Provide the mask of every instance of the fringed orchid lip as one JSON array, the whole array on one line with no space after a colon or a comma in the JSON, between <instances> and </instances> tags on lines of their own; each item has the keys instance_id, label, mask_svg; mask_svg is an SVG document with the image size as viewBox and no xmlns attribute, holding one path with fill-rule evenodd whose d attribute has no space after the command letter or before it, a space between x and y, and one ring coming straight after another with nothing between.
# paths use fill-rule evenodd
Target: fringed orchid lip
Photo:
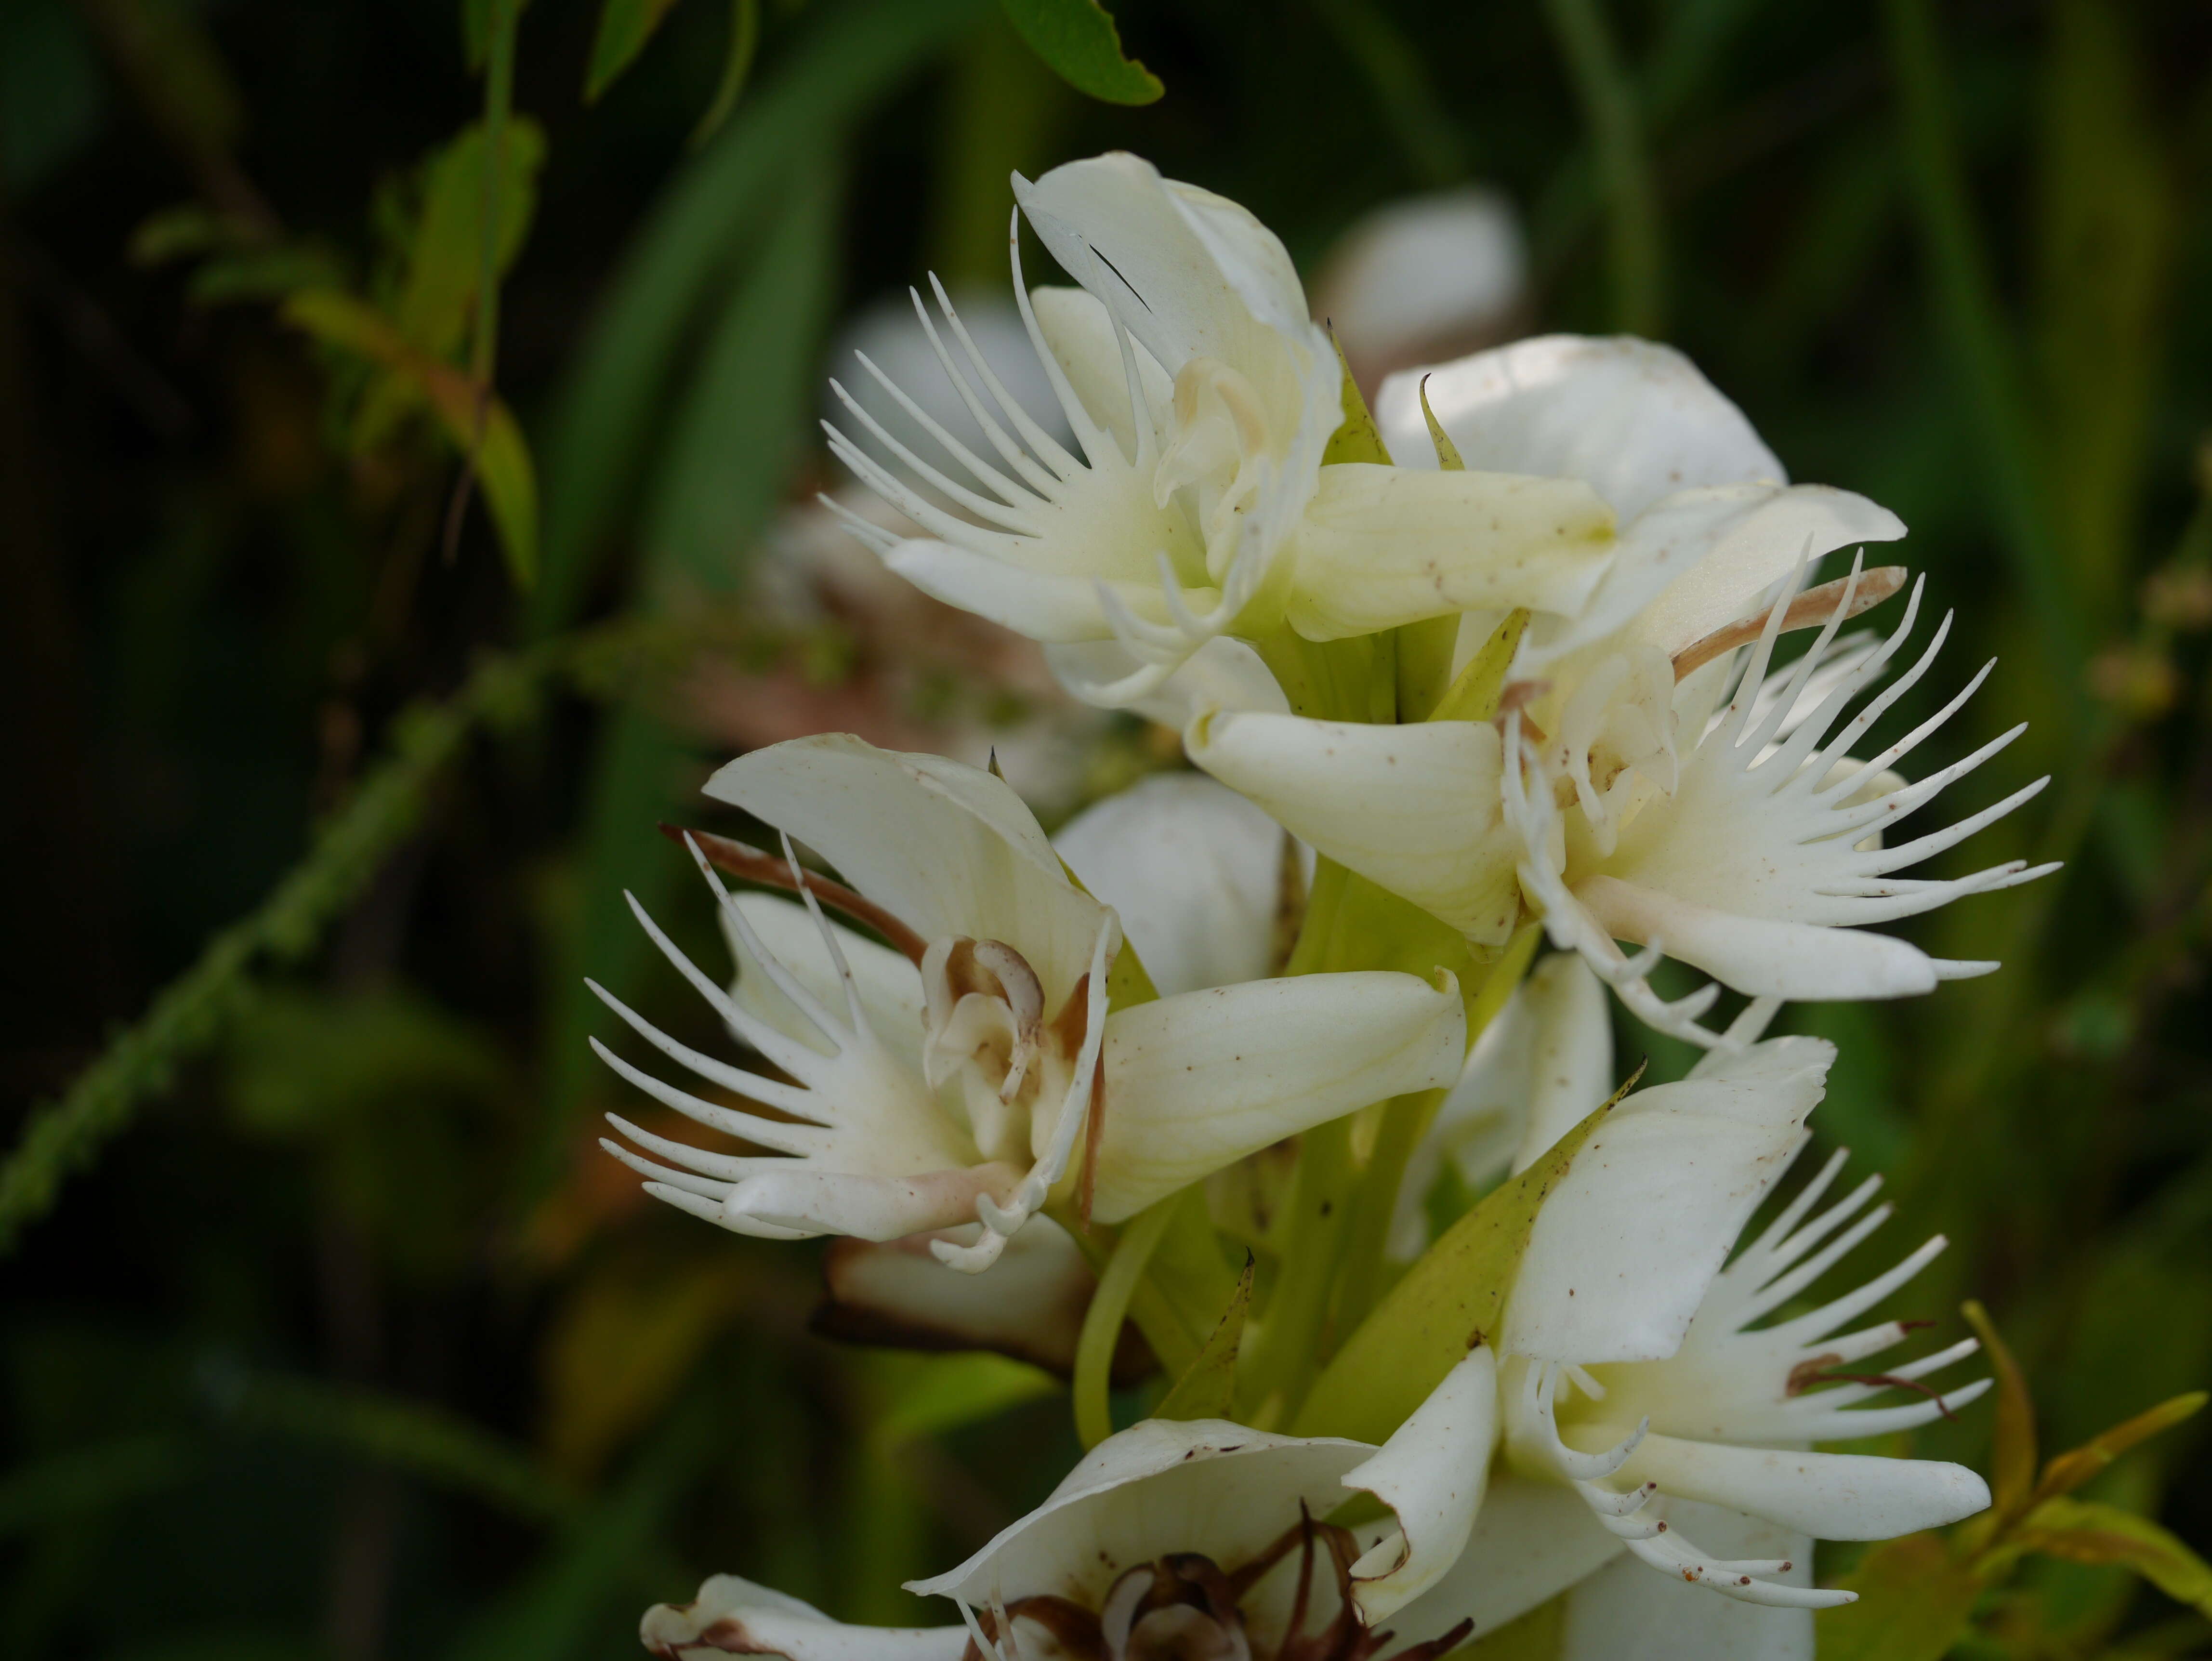
<instances>
[{"instance_id":1,"label":"fringed orchid lip","mask_svg":"<svg viewBox=\"0 0 2212 1661\"><path fill-rule=\"evenodd\" d=\"M1522 841L1520 882L1559 946L1580 952L1638 1016L1656 1027L1709 1047L1731 1040L1698 1024L1717 988L1668 1005L1651 991L1646 977L1662 956L1688 962L1754 999L1887 998L1929 991L1942 981L1988 972L1995 964L1943 961L1866 927L1920 914L1965 896L2016 886L2057 868L2013 860L1955 879L1910 879L1893 873L1940 854L2012 812L2048 783L2039 779L1951 825L1886 847L1886 831L2005 747L2025 728L2018 726L1927 777L1910 784L1889 770L1941 728L1987 677L1987 666L1934 715L1863 763L1850 748L1927 672L1949 630L1948 617L1907 671L1875 691L1917 620L1923 586L1913 585L1900 625L1880 644L1837 641L1841 624L1860 610L1865 586L1895 592L1886 573L1854 572L1822 590L1826 615L1811 647L1790 668L1769 674L1778 635L1802 622L1803 563L1768 610L1733 694L1691 745L1631 802L1623 820L1581 835L1583 818L1564 820L1555 790L1534 786L1553 764L1508 716L1508 751L1523 759L1504 769L1504 814ZM1589 794L1577 775L1575 800L1586 806ZM1675 717L1702 720L1677 698ZM1646 948L1631 958L1617 940Z\"/></svg>"}]
</instances>

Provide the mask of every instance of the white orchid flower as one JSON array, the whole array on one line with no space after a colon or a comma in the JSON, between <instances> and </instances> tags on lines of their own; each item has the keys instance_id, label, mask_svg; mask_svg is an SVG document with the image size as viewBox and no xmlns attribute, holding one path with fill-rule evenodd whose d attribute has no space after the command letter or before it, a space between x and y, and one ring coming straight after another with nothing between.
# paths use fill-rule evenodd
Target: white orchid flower
<instances>
[{"instance_id":1,"label":"white orchid flower","mask_svg":"<svg viewBox=\"0 0 2212 1661\"><path fill-rule=\"evenodd\" d=\"M944 368L998 459L991 462L953 434L865 356L861 367L931 439L939 459L927 458L839 388L854 423L896 461L886 465L834 425L829 440L838 458L927 533L902 540L856 517L851 527L895 569L936 597L1047 642L1114 642L1118 671L1095 682L1102 702L1146 697L1206 641L1292 624L1311 639L1328 639L1481 605L1579 611L1610 560L1613 515L1586 486L1571 478L1450 475L1359 462L1322 467L1323 453L1343 419L1341 369L1280 242L1237 204L1161 176L1147 162L1118 152L1014 183L1021 212L1081 289L1025 290L1016 246L1012 281L1031 338L1081 455L1058 443L1004 390L937 286L945 333L915 295Z\"/></svg>"},{"instance_id":2,"label":"white orchid flower","mask_svg":"<svg viewBox=\"0 0 2212 1661\"><path fill-rule=\"evenodd\" d=\"M1988 1505L1982 1479L1959 1465L1808 1451L1813 1445L1906 1431L1976 1399L1990 1384L1982 1378L1936 1397L1917 1381L1973 1354L1971 1339L1878 1374L1858 1370L1911 1330L1895 1320L1834 1335L1913 1277L1943 1247L1938 1238L1857 1290L1768 1326L1753 1325L1794 1300L1887 1219L1887 1207L1868 1209L1877 1179L1814 1215L1843 1162L1840 1152L1725 1269L1736 1237L1808 1138L1803 1122L1819 1101L1833 1047L1801 1037L1708 1056L1688 1080L1630 1094L1576 1153L1545 1200L1510 1292L1498 1341L1505 1461L1466 1555L1419 1609L1425 1618L1471 1614L1486 1630L1547 1599L1624 1549L1669 1579L1766 1609L1757 1615L1694 1616L1691 1630L1766 1635L1779 1649L1714 1647L1713 1654L1810 1653L1809 1610L1850 1597L1810 1585L1812 1539L1881 1539L1957 1520ZM1571 1597L1568 1619L1600 1631L1621 1609L1650 1604L1624 1568ZM1531 1120L1519 1162L1523 1167L1604 1099L1601 1079ZM1929 1396L1901 1405L1863 1407L1869 1399L1899 1388ZM1517 1542L1486 1567L1483 1548L1509 1531Z\"/></svg>"},{"instance_id":3,"label":"white orchid flower","mask_svg":"<svg viewBox=\"0 0 2212 1661\"><path fill-rule=\"evenodd\" d=\"M784 1654L794 1661L951 1661L968 1649L992 1661L1014 1661L1042 1650L1079 1661L1160 1661L1192 1653L1251 1660L1362 1661L1392 1642L1393 1634L1374 1628L1434 1585L1459 1555L1482 1503L1498 1406L1494 1357L1479 1348L1455 1369L1383 1447L1338 1438L1303 1439L1265 1433L1225 1421L1143 1421L1094 1447L1038 1508L1006 1528L961 1566L907 1589L955 1600L964 1624L921 1631L838 1625L805 1605L732 1576L708 1580L693 1604L651 1609L641 1625L646 1647L667 1658L723 1652ZM1460 1623L1435 1634L1402 1628L1414 1641L1393 1652L1401 1661L1426 1661L1460 1643L1468 1629ZM1363 1492L1381 1501L1389 1516L1351 1529L1321 1520Z\"/></svg>"},{"instance_id":4,"label":"white orchid flower","mask_svg":"<svg viewBox=\"0 0 2212 1661\"><path fill-rule=\"evenodd\" d=\"M730 895L694 840L741 964L735 996L714 983L634 904L642 928L742 1041L793 1082L737 1068L669 1038L603 989L599 995L647 1042L710 1085L784 1116L741 1110L665 1083L593 1042L610 1066L656 1101L767 1153L711 1153L612 1119L627 1139L667 1165L608 1141L659 1198L737 1232L785 1239L833 1232L881 1241L979 1221L980 1238L932 1244L939 1260L980 1270L1066 1181L1091 1216L1114 1223L1250 1152L1378 1098L1448 1082L1464 1053L1464 1015L1455 983L1376 970L1245 983L1109 1008L1108 978L1121 936L1115 913L1075 885L1021 800L999 778L940 758L880 751L848 735L824 735L758 751L722 768L707 790L805 843L836 867L850 889L806 876L799 907L767 895ZM717 856L751 877L798 886L797 865L725 845ZM822 893L895 943L884 946L825 920L817 897Z\"/></svg>"},{"instance_id":5,"label":"white orchid flower","mask_svg":"<svg viewBox=\"0 0 2212 1661\"><path fill-rule=\"evenodd\" d=\"M1501 945L1526 907L1543 917L1556 945L1579 951L1647 1023L1707 1045L1720 1041L1696 1022L1717 987L1669 1006L1644 979L1662 951L1758 1000L1900 997L1995 965L1945 961L1861 929L2044 874L2015 861L1946 882L1896 876L2005 815L2042 788L2040 781L1953 824L1885 847L1886 832L2015 738L2020 728L1912 784L1889 770L1939 728L1981 682L1980 674L1935 717L1864 762L1849 751L1929 669L1949 624L1899 678L1880 686L1919 614L1916 587L1899 630L1882 642L1837 637L1847 618L1898 587L1898 573L1857 571L1815 592L1796 592L1808 560L1849 542L1902 534L1894 516L1849 493L1755 479L1780 470L1746 422L1679 354L1640 342L1547 338L1475 356L1429 376L1431 403L1470 465L1577 470L1623 514L1622 551L1583 615L1533 623L1516 658L1503 728L1458 720L1391 727L1315 721L1251 707L1200 715L1186 731L1193 760L1254 799L1322 853L1422 905L1483 946ZM1815 645L1790 668L1769 673L1780 631L1819 624ZM1385 429L1401 441L1415 386L1395 378L1379 401ZM1632 960L1615 941L1649 947Z\"/></svg>"}]
</instances>

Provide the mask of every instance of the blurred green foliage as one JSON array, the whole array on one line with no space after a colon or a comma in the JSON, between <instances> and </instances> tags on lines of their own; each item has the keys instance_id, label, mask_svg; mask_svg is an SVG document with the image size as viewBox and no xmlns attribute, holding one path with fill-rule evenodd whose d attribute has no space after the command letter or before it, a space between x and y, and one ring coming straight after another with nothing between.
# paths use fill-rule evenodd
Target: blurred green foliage
<instances>
[{"instance_id":1,"label":"blurred green foliage","mask_svg":"<svg viewBox=\"0 0 2212 1661\"><path fill-rule=\"evenodd\" d=\"M1533 246L1532 327L1661 332L1740 401L1796 476L1856 488L1898 509L1958 643L1895 720L1923 718L1978 655L2000 659L1991 686L1932 746L1947 760L2028 717L1985 788L2056 782L1988 843L2069 865L2060 879L1940 913L1921 933L1944 956L2003 958L2005 972L1908 1005L1790 1011L1844 1046L1819 1132L1891 1173L1905 1229L1954 1241L1911 1313L1983 1297L2020 1353L2046 1444L2073 1448L2212 1377L2212 1057L2203 984L2212 916L2212 15L2173 0L1778 4L1777 0L813 0L729 5L503 0L15 0L0 9L0 676L6 677L6 1095L21 1125L0 1177L0 1651L10 1656L566 1658L629 1653L639 1609L731 1568L859 1619L928 1619L895 1583L952 1561L1048 1488L1075 1450L1063 1390L1012 1361L848 1352L807 1335L812 1251L741 1242L646 1203L588 1141L617 1087L588 1062L584 968L694 1038L702 1015L641 948L620 896L672 893L684 867L651 826L695 806L714 746L683 713L697 660L781 660L732 606L764 526L826 477L809 425L835 319L934 265L955 283L1003 281L1008 173L1120 145L1249 204L1309 268L1358 212L1405 192L1480 178L1522 205ZM1998 1591L1942 1580L1966 1545L1899 1545L1969 1623L1960 1656L2143 1657L2206 1653L2212 1625L2114 1566L2212 1538L2197 1421L2021 1515L2017 1573ZM1915 1445L1990 1468L1992 1416L1978 1409ZM1630 1029L1622 1050L1669 1077L1685 1058Z\"/></svg>"}]
</instances>

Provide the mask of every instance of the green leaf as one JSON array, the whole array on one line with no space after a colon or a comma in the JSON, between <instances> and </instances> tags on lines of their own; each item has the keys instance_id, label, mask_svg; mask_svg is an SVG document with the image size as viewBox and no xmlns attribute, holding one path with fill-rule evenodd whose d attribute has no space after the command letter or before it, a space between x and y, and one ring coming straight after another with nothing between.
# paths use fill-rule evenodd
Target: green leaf
<instances>
[{"instance_id":1,"label":"green leaf","mask_svg":"<svg viewBox=\"0 0 2212 1661\"><path fill-rule=\"evenodd\" d=\"M2009 1542L2017 1548L2088 1565L2115 1565L2130 1568L2176 1600L2212 1616L2212 1567L2175 1536L2154 1522L2111 1505L2056 1497L2040 1503L2026 1518Z\"/></svg>"},{"instance_id":2,"label":"green leaf","mask_svg":"<svg viewBox=\"0 0 2212 1661\"><path fill-rule=\"evenodd\" d=\"M2033 1406L2022 1372L1980 1302L1969 1299L1961 1308L1965 1318L1974 1331L1990 1360L1998 1386L1991 1484L1993 1497L1990 1526L1998 1527L2021 1511L2029 1501L2036 1475L2037 1445Z\"/></svg>"},{"instance_id":3,"label":"green leaf","mask_svg":"<svg viewBox=\"0 0 2212 1661\"><path fill-rule=\"evenodd\" d=\"M674 0L604 0L588 59L583 96L586 104L596 102L611 83L628 68L653 34L674 4Z\"/></svg>"},{"instance_id":4,"label":"green leaf","mask_svg":"<svg viewBox=\"0 0 2212 1661\"><path fill-rule=\"evenodd\" d=\"M1254 1260L1249 1252L1245 1265L1226 1310L1198 1354L1151 1415L1155 1418L1183 1421L1230 1417L1234 1399L1237 1358L1250 1305L1254 1276Z\"/></svg>"},{"instance_id":5,"label":"green leaf","mask_svg":"<svg viewBox=\"0 0 2212 1661\"><path fill-rule=\"evenodd\" d=\"M486 198L484 126L478 120L430 155L420 169L422 209L409 246L404 283L392 310L395 321L409 344L435 356L450 358L462 344L480 295ZM526 236L535 208L537 180L547 148L543 129L529 118L515 117L504 125L497 190L498 234L495 244L495 275L506 274Z\"/></svg>"},{"instance_id":6,"label":"green leaf","mask_svg":"<svg viewBox=\"0 0 2212 1661\"><path fill-rule=\"evenodd\" d=\"M1428 719L1487 721L1496 715L1501 703L1506 673L1531 615L1525 608L1509 612L1437 703Z\"/></svg>"},{"instance_id":7,"label":"green leaf","mask_svg":"<svg viewBox=\"0 0 2212 1661\"><path fill-rule=\"evenodd\" d=\"M477 471L515 585L527 589L536 574L538 537L538 502L534 465L520 429L503 401L475 386L463 373L411 346L389 319L357 298L334 289L312 289L292 295L282 309L283 319L326 343L395 372L410 392L428 405L455 447Z\"/></svg>"},{"instance_id":8,"label":"green leaf","mask_svg":"<svg viewBox=\"0 0 2212 1661\"><path fill-rule=\"evenodd\" d=\"M461 16L465 62L471 74L482 73L489 60L494 35L504 6L517 21L530 0L462 0Z\"/></svg>"},{"instance_id":9,"label":"green leaf","mask_svg":"<svg viewBox=\"0 0 2212 1661\"><path fill-rule=\"evenodd\" d=\"M1431 1245L1343 1346L1314 1385L1295 1421L1295 1433L1302 1436L1335 1435L1381 1443L1406 1420L1469 1349L1497 1335L1510 1290L1543 1200L1620 1098L1600 1106L1519 1176L1501 1185Z\"/></svg>"},{"instance_id":10,"label":"green leaf","mask_svg":"<svg viewBox=\"0 0 2212 1661\"><path fill-rule=\"evenodd\" d=\"M1322 465L1359 463L1389 465L1392 460L1376 422L1355 380L1344 352L1332 329L1330 334L1340 370L1342 420L1323 452Z\"/></svg>"},{"instance_id":11,"label":"green leaf","mask_svg":"<svg viewBox=\"0 0 2212 1661\"><path fill-rule=\"evenodd\" d=\"M1165 88L1142 64L1124 57L1115 20L1097 0L1000 0L1005 14L1018 33L1042 61L1079 91L1104 102L1126 105L1147 105L1162 97Z\"/></svg>"},{"instance_id":12,"label":"green leaf","mask_svg":"<svg viewBox=\"0 0 2212 1661\"><path fill-rule=\"evenodd\" d=\"M2093 1479L2132 1447L2196 1415L2212 1396L2197 1390L2173 1397L2102 1433L2081 1446L2053 1457L2045 1466L2034 1498L2043 1500L2067 1494Z\"/></svg>"},{"instance_id":13,"label":"green leaf","mask_svg":"<svg viewBox=\"0 0 2212 1661\"><path fill-rule=\"evenodd\" d=\"M695 147L702 144L721 127L734 109L748 78L757 49L760 30L759 0L732 0L730 40L717 89L690 139Z\"/></svg>"},{"instance_id":14,"label":"green leaf","mask_svg":"<svg viewBox=\"0 0 2212 1661\"><path fill-rule=\"evenodd\" d=\"M1861 1594L1859 1602L1815 1613L1816 1644L1821 1661L1941 1661L1965 1630L1983 1585L1968 1565L1955 1558L1942 1536L1926 1531L1889 1541L1871 1549L1838 1585Z\"/></svg>"},{"instance_id":15,"label":"green leaf","mask_svg":"<svg viewBox=\"0 0 2212 1661\"><path fill-rule=\"evenodd\" d=\"M818 11L814 26L726 131L685 167L654 206L606 290L592 331L557 398L547 438L546 576L532 597L525 632L541 639L572 622L588 592L595 558L607 548L667 434L670 412L681 407L700 362L696 335L781 206L793 158L835 151L844 126L875 104L888 87L971 26L984 0L856 0ZM723 452L716 463L741 475L747 499L772 501L781 480L739 451ZM798 413L811 406L810 368ZM812 341L791 342L793 351L811 353Z\"/></svg>"},{"instance_id":16,"label":"green leaf","mask_svg":"<svg viewBox=\"0 0 2212 1661\"><path fill-rule=\"evenodd\" d=\"M1426 395L1427 374L1424 374L1418 387L1419 400L1441 472L1465 471L1465 464L1455 445L1434 415Z\"/></svg>"}]
</instances>

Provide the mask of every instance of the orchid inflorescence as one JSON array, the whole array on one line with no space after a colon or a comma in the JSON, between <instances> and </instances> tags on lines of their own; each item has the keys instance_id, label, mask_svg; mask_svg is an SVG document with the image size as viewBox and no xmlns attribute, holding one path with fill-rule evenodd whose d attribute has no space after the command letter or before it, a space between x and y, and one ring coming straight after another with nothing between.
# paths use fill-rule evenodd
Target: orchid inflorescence
<instances>
[{"instance_id":1,"label":"orchid inflorescence","mask_svg":"<svg viewBox=\"0 0 2212 1661\"><path fill-rule=\"evenodd\" d=\"M1071 692L1172 727L1191 764L1098 802L1050 838L1006 778L836 733L781 743L730 762L706 792L781 834L775 852L687 832L738 971L726 989L637 909L647 934L756 1060L747 1068L684 1045L599 994L685 1082L599 1050L627 1081L708 1134L686 1141L616 1117L607 1147L666 1202L744 1235L834 1240L828 1279L844 1330L1010 1352L1068 1374L1089 1452L1044 1504L918 1592L951 1599L960 1618L935 1629L858 1628L734 1576L645 1618L659 1654L778 1653L796 1661L1034 1661L1040 1657L1421 1661L1557 1604L1550 1654L1733 1657L1810 1655L1813 1612L1854 1596L1814 1584L1814 1540L1881 1540L1978 1512L1989 1490L1960 1465L1818 1448L1902 1433L1967 1407L1988 1383L1922 1384L1974 1353L1972 1339L1889 1364L1915 1323L1865 1318L1942 1250L1935 1239L1854 1292L1813 1290L1885 1220L1872 1177L1826 1208L1840 1151L1739 1247L1810 1136L1834 1047L1765 1032L1784 1001L1899 998L1997 965L1945 960L1869 928L2044 874L2016 861L1945 879L1899 875L2011 812L2039 786L1902 838L1896 830L2020 731L1914 780L1898 772L1987 674L1880 748L1868 735L1930 671L1949 624L1908 658L1924 589L1912 581L1887 633L1848 626L1908 585L1863 550L1905 534L1894 514L1846 490L1794 484L1741 414L1676 351L1638 340L1543 337L1389 379L1369 413L1276 239L1239 206L1114 154L1015 182L1014 296L1073 449L1008 393L939 287L915 312L947 386L915 390L860 365L915 426L902 439L845 392L830 447L885 504L873 517L831 503L890 568L933 595L1040 642ZM1703 1056L1680 1081L1617 1089L1612 1001ZM1105 1390L1115 1355L1159 1377L1152 1415L1115 1432ZM1025 289L1018 245L1022 215L1078 287ZM981 431L987 457L928 412L950 392ZM1711 977L1688 993L1658 990L1668 959Z\"/></svg>"}]
</instances>

